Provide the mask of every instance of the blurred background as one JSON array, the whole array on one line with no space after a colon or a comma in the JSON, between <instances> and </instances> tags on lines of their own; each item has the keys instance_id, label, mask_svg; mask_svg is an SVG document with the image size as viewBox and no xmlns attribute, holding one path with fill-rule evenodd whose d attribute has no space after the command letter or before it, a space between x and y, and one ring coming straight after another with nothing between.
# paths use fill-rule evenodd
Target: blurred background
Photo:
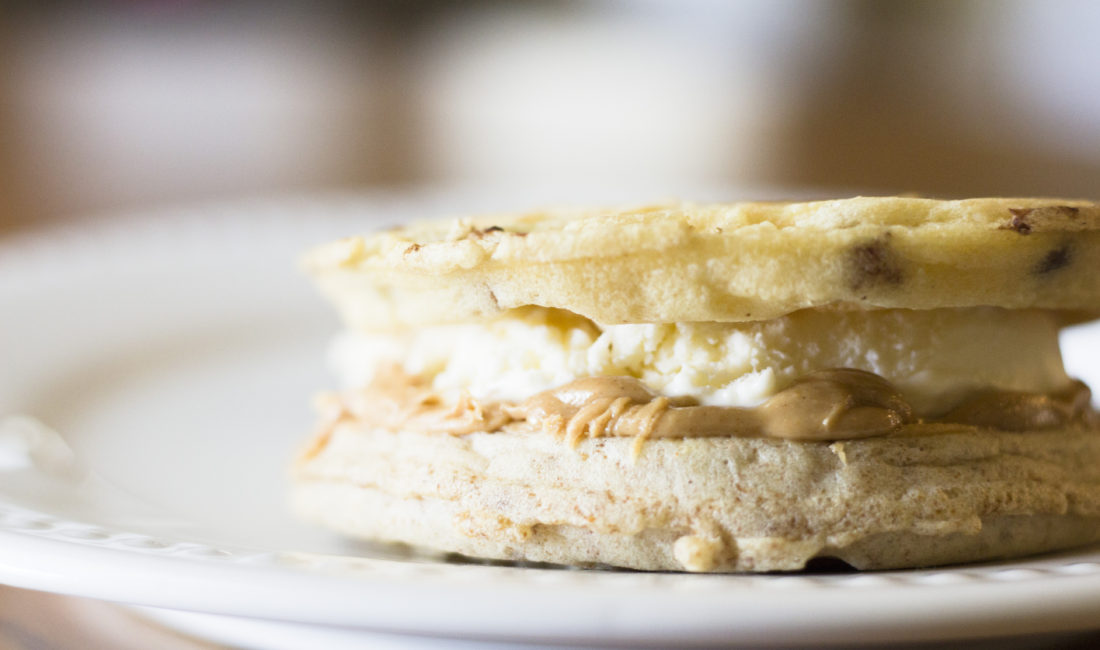
<instances>
[{"instance_id":1,"label":"blurred background","mask_svg":"<svg viewBox=\"0 0 1100 650\"><path fill-rule=\"evenodd\" d=\"M839 192L1100 197L1100 3L1085 0L1008 0L884 2L873 0L688 0L475 2L323 0L297 3L182 0L86 0L79 2L6 3L0 13L0 226L9 230L66 218L148 206L256 195L439 187L536 188L567 203L573 194L604 186L645 188L649 196L700 186L813 187Z\"/></svg>"}]
</instances>

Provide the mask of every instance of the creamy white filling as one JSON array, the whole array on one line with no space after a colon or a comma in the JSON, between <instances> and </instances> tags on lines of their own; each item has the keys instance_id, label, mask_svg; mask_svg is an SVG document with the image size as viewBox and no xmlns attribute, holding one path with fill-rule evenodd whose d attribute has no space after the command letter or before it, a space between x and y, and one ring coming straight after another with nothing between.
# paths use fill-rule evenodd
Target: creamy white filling
<instances>
[{"instance_id":1,"label":"creamy white filling","mask_svg":"<svg viewBox=\"0 0 1100 650\"><path fill-rule=\"evenodd\" d=\"M636 377L655 391L671 396L691 396L708 405L751 406L761 403L800 377L817 370L846 367L877 373L893 383L921 415L934 415L951 407L972 391L986 388L1039 392L1054 392L1069 385L1058 346L1058 326L1052 314L1037 310L1015 311L991 308L931 310L837 311L804 310L775 320L746 323L687 323L596 326L587 320L554 310L528 309L486 322L425 327L400 334L343 333L331 348L331 363L346 388L366 385L381 366L397 363L408 373L428 376L437 390L450 394L464 391L480 399L518 401L584 376L621 375Z\"/></svg>"}]
</instances>

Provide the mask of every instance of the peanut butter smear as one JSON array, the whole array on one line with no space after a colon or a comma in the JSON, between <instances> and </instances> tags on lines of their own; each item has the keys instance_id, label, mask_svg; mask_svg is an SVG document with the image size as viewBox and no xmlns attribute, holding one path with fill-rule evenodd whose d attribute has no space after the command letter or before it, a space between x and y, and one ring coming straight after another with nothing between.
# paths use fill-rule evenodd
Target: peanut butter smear
<instances>
[{"instance_id":1,"label":"peanut butter smear","mask_svg":"<svg viewBox=\"0 0 1100 650\"><path fill-rule=\"evenodd\" d=\"M393 430L457 435L499 431L523 421L574 445L584 438L631 437L639 441L652 438L763 437L807 441L828 441L864 438L892 433L906 425L930 422L1014 431L1075 427L1096 427L1100 421L1090 405L1090 390L1078 381L1059 393L1045 394L990 390L975 392L940 418L921 420L914 417L910 406L892 384L876 374L848 368L822 370L801 378L760 405L752 407L703 406L690 397L660 396L635 378L623 376L585 377L537 394L517 404L498 402L482 403L468 396L448 403L423 380L393 367L381 372L369 387L339 395L333 420L349 419Z\"/></svg>"}]
</instances>

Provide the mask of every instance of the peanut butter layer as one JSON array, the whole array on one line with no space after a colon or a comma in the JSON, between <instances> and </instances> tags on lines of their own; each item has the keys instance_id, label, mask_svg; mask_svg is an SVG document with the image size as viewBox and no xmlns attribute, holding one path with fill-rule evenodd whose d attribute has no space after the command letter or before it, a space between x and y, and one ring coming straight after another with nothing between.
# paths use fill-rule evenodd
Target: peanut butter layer
<instances>
[{"instance_id":1,"label":"peanut butter layer","mask_svg":"<svg viewBox=\"0 0 1100 650\"><path fill-rule=\"evenodd\" d=\"M419 379L394 368L384 371L365 389L327 396L322 406L330 423L351 420L392 430L455 435L500 431L524 422L573 444L586 437L681 438L733 437L759 437L806 441L855 439L890 434L908 425L934 423L1013 431L1095 427L1099 419L1090 406L1090 391L1082 382L1075 382L1064 391L1047 394L994 390L976 392L937 419L917 419L899 391L882 377L863 371L845 368L820 371L804 377L756 407L699 406L692 398L660 396L633 377L617 376L585 377L537 394L520 403L482 403L467 396L450 403ZM314 447L323 445L324 432Z\"/></svg>"},{"instance_id":2,"label":"peanut butter layer","mask_svg":"<svg viewBox=\"0 0 1100 650\"><path fill-rule=\"evenodd\" d=\"M636 379L629 377L587 377L536 395L519 405L505 410L518 420L524 419L573 443L584 437L614 436L652 438L715 437L770 437L800 440L859 438L887 433L912 420L911 408L888 382L874 374L852 369L837 369L816 373L804 378L759 406L748 408L697 405L689 398L670 398L657 395Z\"/></svg>"}]
</instances>

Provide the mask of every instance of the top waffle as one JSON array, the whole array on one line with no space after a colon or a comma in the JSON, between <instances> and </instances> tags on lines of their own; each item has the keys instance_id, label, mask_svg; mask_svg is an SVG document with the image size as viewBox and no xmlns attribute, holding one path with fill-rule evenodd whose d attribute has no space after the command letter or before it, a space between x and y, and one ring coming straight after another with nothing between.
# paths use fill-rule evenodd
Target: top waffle
<instances>
[{"instance_id":1,"label":"top waffle","mask_svg":"<svg viewBox=\"0 0 1100 650\"><path fill-rule=\"evenodd\" d=\"M563 308L604 324L635 322L736 321L770 319L804 308L869 309L992 306L1090 312L1100 308L1100 204L1078 200L989 198L953 201L900 197L862 197L798 203L671 204L628 209L547 212L430 222L322 245L309 252L303 262L354 329L373 329L468 320L527 305Z\"/></svg>"}]
</instances>

